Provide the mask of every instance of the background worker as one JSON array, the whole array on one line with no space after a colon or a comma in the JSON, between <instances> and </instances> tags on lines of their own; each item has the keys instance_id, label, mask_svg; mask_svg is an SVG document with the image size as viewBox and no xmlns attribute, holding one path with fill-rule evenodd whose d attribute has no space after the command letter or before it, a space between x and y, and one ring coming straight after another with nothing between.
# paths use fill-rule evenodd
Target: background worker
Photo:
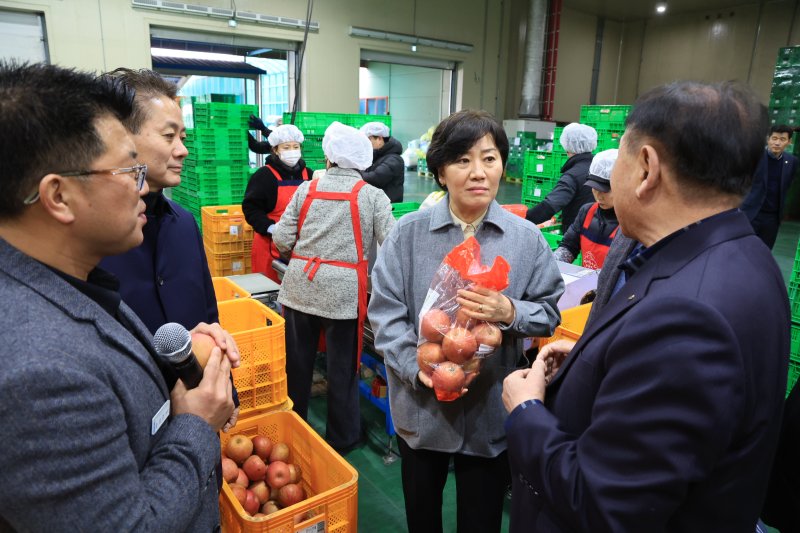
<instances>
[{"instance_id":1,"label":"background worker","mask_svg":"<svg viewBox=\"0 0 800 533\"><path fill-rule=\"evenodd\" d=\"M580 252L582 259L582 264L585 268L598 269L602 268L612 242L618 230L618 223L614 210L614 202L610 182L611 171L617 156L618 149L611 149L599 153L593 158L584 187L590 187L596 202L582 206L572 225L565 231L563 239L554 253L557 260L569 263L573 262Z\"/></svg>"},{"instance_id":2,"label":"background worker","mask_svg":"<svg viewBox=\"0 0 800 533\"><path fill-rule=\"evenodd\" d=\"M597 145L597 133L595 129L586 125L575 123L571 123L564 128L559 140L569 157L560 170L561 176L553 190L548 194L542 202L527 211L526 218L535 224L540 224L550 219L557 213L562 212L562 228L566 229L571 226L580 208L584 205L594 201L591 190L583 187L589 173L589 168L592 158L592 153Z\"/></svg>"},{"instance_id":3,"label":"background worker","mask_svg":"<svg viewBox=\"0 0 800 533\"><path fill-rule=\"evenodd\" d=\"M362 178L368 183L384 191L392 203L403 202L403 197L405 172L404 163L402 157L402 144L390 135L388 126L381 122L370 122L363 125L359 130L369 138L373 148L373 162L369 167L361 172Z\"/></svg>"},{"instance_id":4,"label":"background worker","mask_svg":"<svg viewBox=\"0 0 800 533\"><path fill-rule=\"evenodd\" d=\"M296 126L288 124L276 127L267 138L272 149L263 166L250 177L242 204L242 209L246 220L254 229L254 239L251 253L252 263L252 272L264 274L277 283L282 282L272 267L272 259L279 259L280 255L272 241L273 225L278 222L299 186L312 178L313 170L307 167L302 157L301 147L304 140L303 134Z\"/></svg>"}]
</instances>

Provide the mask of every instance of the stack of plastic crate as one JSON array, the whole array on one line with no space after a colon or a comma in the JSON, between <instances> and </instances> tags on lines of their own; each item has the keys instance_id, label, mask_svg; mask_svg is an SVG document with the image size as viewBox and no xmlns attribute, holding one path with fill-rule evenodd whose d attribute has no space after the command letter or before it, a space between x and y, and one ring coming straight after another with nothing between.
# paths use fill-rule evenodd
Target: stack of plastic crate
<instances>
[{"instance_id":1,"label":"stack of plastic crate","mask_svg":"<svg viewBox=\"0 0 800 533\"><path fill-rule=\"evenodd\" d=\"M799 246L794 260L792 273L790 278L789 287L789 296L791 308L791 333L790 358L786 393L788 394L800 376L800 246Z\"/></svg>"},{"instance_id":2,"label":"stack of plastic crate","mask_svg":"<svg viewBox=\"0 0 800 533\"><path fill-rule=\"evenodd\" d=\"M297 112L294 116L294 125L300 129L305 139L302 147L303 158L309 168L316 170L325 169L325 158L322 148L322 139L325 131L332 122L336 121L352 127L359 128L368 122L379 121L387 125L391 131L391 115L376 115L304 112ZM283 124L292 124L292 113L283 113Z\"/></svg>"},{"instance_id":3,"label":"stack of plastic crate","mask_svg":"<svg viewBox=\"0 0 800 533\"><path fill-rule=\"evenodd\" d=\"M251 255L253 235L253 229L245 220L240 205L201 206L201 219L203 234L203 242L211 276L225 276L246 274L251 272Z\"/></svg>"},{"instance_id":4,"label":"stack of plastic crate","mask_svg":"<svg viewBox=\"0 0 800 533\"><path fill-rule=\"evenodd\" d=\"M586 105L581 107L580 119L580 123L592 126L597 131L598 137L597 147L595 153L609 149L615 148L619 148L619 142L624 131L624 124L632 106L624 105Z\"/></svg>"},{"instance_id":5,"label":"stack of plastic crate","mask_svg":"<svg viewBox=\"0 0 800 533\"><path fill-rule=\"evenodd\" d=\"M201 103L193 104L193 116L194 128L188 129L185 143L189 153L184 163L180 186L172 190L173 199L191 212L200 223L201 208L210 205L224 205L241 203L250 173L249 159L247 143L247 122L250 114L257 114L257 106L217 102Z\"/></svg>"},{"instance_id":6,"label":"stack of plastic crate","mask_svg":"<svg viewBox=\"0 0 800 533\"><path fill-rule=\"evenodd\" d=\"M791 127L800 127L800 47L786 47L779 50L771 91L769 106L769 114L771 125L787 125ZM800 143L795 142L796 135L792 137L792 144L786 149L796 155L800 152Z\"/></svg>"},{"instance_id":7,"label":"stack of plastic crate","mask_svg":"<svg viewBox=\"0 0 800 533\"><path fill-rule=\"evenodd\" d=\"M509 156L507 162L505 175L507 181L520 182L524 179L525 171L524 167L525 163L525 158L527 150L538 150L548 143L550 139L541 139L537 137L535 132L518 131L515 137L510 140Z\"/></svg>"}]
</instances>

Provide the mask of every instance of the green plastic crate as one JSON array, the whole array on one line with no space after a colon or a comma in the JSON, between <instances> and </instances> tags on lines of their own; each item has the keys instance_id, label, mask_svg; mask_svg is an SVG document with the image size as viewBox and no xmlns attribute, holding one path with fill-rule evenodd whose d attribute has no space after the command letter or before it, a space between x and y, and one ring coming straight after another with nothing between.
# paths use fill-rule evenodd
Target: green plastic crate
<instances>
[{"instance_id":1,"label":"green plastic crate","mask_svg":"<svg viewBox=\"0 0 800 533\"><path fill-rule=\"evenodd\" d=\"M631 109L630 105L583 105L580 111L580 122L588 125L608 123L620 124L624 124L625 120Z\"/></svg>"},{"instance_id":2,"label":"green plastic crate","mask_svg":"<svg viewBox=\"0 0 800 533\"><path fill-rule=\"evenodd\" d=\"M552 177L554 174L554 156L552 152L544 151L528 150L525 154L524 171L525 175L533 175L545 177Z\"/></svg>"},{"instance_id":3,"label":"green plastic crate","mask_svg":"<svg viewBox=\"0 0 800 533\"><path fill-rule=\"evenodd\" d=\"M393 216L397 219L401 218L404 215L418 210L421 204L418 202L400 202L396 203L391 203Z\"/></svg>"},{"instance_id":4,"label":"green plastic crate","mask_svg":"<svg viewBox=\"0 0 800 533\"><path fill-rule=\"evenodd\" d=\"M798 362L800 362L800 324L792 323L791 328L790 356Z\"/></svg>"},{"instance_id":5,"label":"green plastic crate","mask_svg":"<svg viewBox=\"0 0 800 533\"><path fill-rule=\"evenodd\" d=\"M788 396L800 376L800 362L792 360L789 361L787 379L786 396Z\"/></svg>"},{"instance_id":6,"label":"green plastic crate","mask_svg":"<svg viewBox=\"0 0 800 533\"><path fill-rule=\"evenodd\" d=\"M305 135L313 135L322 136L327 128L332 122L337 121L343 124L357 128L359 128L368 122L378 121L382 122L388 126L391 133L391 116L387 115L375 115L332 113L298 112L295 115L294 125L298 127ZM291 113L284 113L283 118L283 124L290 124L292 117Z\"/></svg>"},{"instance_id":7,"label":"green plastic crate","mask_svg":"<svg viewBox=\"0 0 800 533\"><path fill-rule=\"evenodd\" d=\"M556 250L563 239L563 235L559 233L547 232L542 231L542 234L547 242L551 249L552 250Z\"/></svg>"}]
</instances>

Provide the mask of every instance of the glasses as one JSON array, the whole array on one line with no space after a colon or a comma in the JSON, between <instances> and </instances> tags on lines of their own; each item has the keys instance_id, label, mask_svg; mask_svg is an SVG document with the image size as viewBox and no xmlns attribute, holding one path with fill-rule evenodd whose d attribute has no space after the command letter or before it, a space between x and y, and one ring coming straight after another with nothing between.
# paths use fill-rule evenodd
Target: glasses
<instances>
[{"instance_id":1,"label":"glasses","mask_svg":"<svg viewBox=\"0 0 800 533\"><path fill-rule=\"evenodd\" d=\"M57 173L63 177L76 177L98 175L106 174L111 175L131 174L136 183L137 190L141 191L144 185L147 172L147 164L140 164L132 167L128 167L99 170L91 170ZM23 201L25 205L30 205L39 200L39 194L38 189Z\"/></svg>"}]
</instances>

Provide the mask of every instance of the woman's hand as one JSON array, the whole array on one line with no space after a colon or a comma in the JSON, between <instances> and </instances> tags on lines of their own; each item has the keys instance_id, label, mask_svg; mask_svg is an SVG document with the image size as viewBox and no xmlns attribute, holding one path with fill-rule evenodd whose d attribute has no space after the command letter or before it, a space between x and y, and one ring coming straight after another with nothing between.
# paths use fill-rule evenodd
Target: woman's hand
<instances>
[{"instance_id":1,"label":"woman's hand","mask_svg":"<svg viewBox=\"0 0 800 533\"><path fill-rule=\"evenodd\" d=\"M509 298L497 291L478 286L468 289L463 289L458 291L458 296L456 300L469 317L478 320L482 320L488 322L501 322L505 324L511 324L515 317L515 309Z\"/></svg>"}]
</instances>

